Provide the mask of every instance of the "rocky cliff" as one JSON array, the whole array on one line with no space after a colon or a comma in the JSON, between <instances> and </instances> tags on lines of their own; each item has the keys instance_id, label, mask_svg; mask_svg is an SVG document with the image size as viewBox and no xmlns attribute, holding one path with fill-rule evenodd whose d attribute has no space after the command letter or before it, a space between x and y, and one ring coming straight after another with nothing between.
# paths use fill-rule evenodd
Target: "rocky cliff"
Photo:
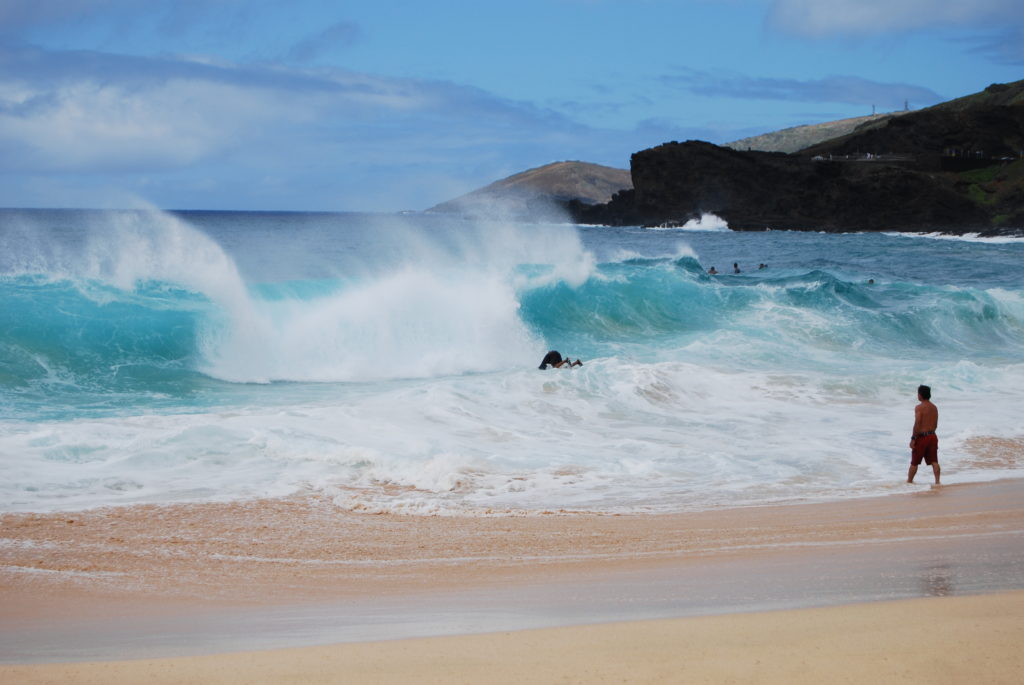
<instances>
[{"instance_id":1,"label":"rocky cliff","mask_svg":"<svg viewBox=\"0 0 1024 685\"><path fill-rule=\"evenodd\" d=\"M578 222L617 225L655 225L681 223L710 212L724 218L734 230L786 229L840 231L897 230L901 231L1012 232L1024 230L1024 81L991 86L983 92L912 113L868 123L851 133L792 154L734 150L699 141L673 142L635 153L630 161L634 189L618 193L606 204L591 207L573 202L569 208Z\"/></svg>"},{"instance_id":2,"label":"rocky cliff","mask_svg":"<svg viewBox=\"0 0 1024 685\"><path fill-rule=\"evenodd\" d=\"M741 152L698 141L670 143L632 155L633 190L618 193L608 204L590 207L575 204L571 208L578 222L614 225L650 225L681 224L709 213L721 216L733 230L763 230L767 229L845 231L892 230L917 231L987 230L991 219L974 201L958 192L953 182L922 172L886 164L827 161L780 153Z\"/></svg>"}]
</instances>

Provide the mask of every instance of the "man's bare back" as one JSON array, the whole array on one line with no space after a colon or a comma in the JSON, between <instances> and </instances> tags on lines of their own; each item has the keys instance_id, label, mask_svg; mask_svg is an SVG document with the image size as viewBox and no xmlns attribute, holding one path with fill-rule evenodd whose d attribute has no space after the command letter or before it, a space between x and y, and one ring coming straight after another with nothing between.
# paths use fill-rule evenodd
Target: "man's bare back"
<instances>
[{"instance_id":1,"label":"man's bare back","mask_svg":"<svg viewBox=\"0 0 1024 685\"><path fill-rule=\"evenodd\" d=\"M930 400L931 394L931 388L923 385L918 387L918 397L919 403L915 408L915 418L910 445L912 452L911 464L908 473L908 483L913 483L919 464L923 460L932 467L936 485L940 484L940 469L937 453L938 442L935 433L938 421L938 409Z\"/></svg>"},{"instance_id":2,"label":"man's bare back","mask_svg":"<svg viewBox=\"0 0 1024 685\"><path fill-rule=\"evenodd\" d=\"M937 427L938 417L938 411L936 406L929 400L922 400L915 408L915 421L913 431L914 435L935 431Z\"/></svg>"}]
</instances>

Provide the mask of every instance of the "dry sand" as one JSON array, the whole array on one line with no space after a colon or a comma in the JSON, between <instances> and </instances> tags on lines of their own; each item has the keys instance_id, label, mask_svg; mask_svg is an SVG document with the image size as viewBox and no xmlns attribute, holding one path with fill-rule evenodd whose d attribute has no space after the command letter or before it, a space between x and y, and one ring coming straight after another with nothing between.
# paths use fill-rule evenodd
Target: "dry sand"
<instances>
[{"instance_id":1,"label":"dry sand","mask_svg":"<svg viewBox=\"0 0 1024 685\"><path fill-rule=\"evenodd\" d=\"M242 503L128 507L58 515L8 514L0 518L0 662L89 661L226 652L247 653L96 664L0 665L0 682L680 682L874 680L921 682L1017 682L1022 663L1017 651L1024 634L1024 590L1024 479L977 485L895 487L892 496L833 503L760 507L657 516L409 517L349 513L316 496ZM251 649L355 641L331 647L251 653ZM380 642L366 640L486 631L491 633ZM765 613L761 610L828 605L847 606ZM508 628L577 625L509 633ZM938 599L856 604L915 597ZM637 620L683 616L666 622Z\"/></svg>"},{"instance_id":2,"label":"dry sand","mask_svg":"<svg viewBox=\"0 0 1024 685\"><path fill-rule=\"evenodd\" d=\"M0 678L4 683L151 683L260 683L317 685L323 683L777 683L1020 683L1024 667L1020 638L1024 637L1024 592L1008 594L917 600L791 611L610 624L503 633L369 643L172 659L60 665L0 667Z\"/></svg>"}]
</instances>

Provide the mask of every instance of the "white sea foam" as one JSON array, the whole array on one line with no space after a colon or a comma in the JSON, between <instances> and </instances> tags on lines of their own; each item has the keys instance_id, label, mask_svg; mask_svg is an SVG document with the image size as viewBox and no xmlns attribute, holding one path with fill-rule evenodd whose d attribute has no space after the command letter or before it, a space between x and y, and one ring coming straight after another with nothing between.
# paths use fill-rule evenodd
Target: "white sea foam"
<instances>
[{"instance_id":1,"label":"white sea foam","mask_svg":"<svg viewBox=\"0 0 1024 685\"><path fill-rule=\"evenodd\" d=\"M841 381L824 372L762 373L681 362L643 363L609 359L589 361L576 371L513 371L340 389L335 400L290 404L280 409L253 407L227 412L6 424L0 439L0 452L9 455L0 489L7 510L71 509L115 503L232 499L316 490L330 495L339 506L355 510L431 514L518 513L555 510L670 511L729 505L867 495L885 492L906 468L905 440L914 405L905 392L919 376L897 372ZM942 437L944 474L955 480L998 477L1002 472L960 474L963 440L972 435L1013 435L1017 413L1011 398L1024 370L1017 367L1003 382L982 368L933 364L921 374L946 390L939 401L945 424L961 428Z\"/></svg>"},{"instance_id":2,"label":"white sea foam","mask_svg":"<svg viewBox=\"0 0 1024 685\"><path fill-rule=\"evenodd\" d=\"M674 225L664 225L651 227L647 230L672 231L692 231L715 232L725 232L730 231L728 224L725 220L712 213L705 213L700 218L688 220L685 224L680 226Z\"/></svg>"},{"instance_id":3,"label":"white sea foam","mask_svg":"<svg viewBox=\"0 0 1024 685\"><path fill-rule=\"evenodd\" d=\"M950 234L937 232L921 233L891 232L887 232L883 235L906 238L919 238L936 240L970 242L986 244L1015 244L1024 243L1024 236L983 236L979 233Z\"/></svg>"},{"instance_id":4,"label":"white sea foam","mask_svg":"<svg viewBox=\"0 0 1024 685\"><path fill-rule=\"evenodd\" d=\"M656 259L662 259L667 258L675 260L687 258L699 259L698 255L688 243L681 240L654 254L640 252L636 250L626 249L618 249L603 258L608 263L621 263L633 260ZM600 274L591 274L592 278Z\"/></svg>"}]
</instances>

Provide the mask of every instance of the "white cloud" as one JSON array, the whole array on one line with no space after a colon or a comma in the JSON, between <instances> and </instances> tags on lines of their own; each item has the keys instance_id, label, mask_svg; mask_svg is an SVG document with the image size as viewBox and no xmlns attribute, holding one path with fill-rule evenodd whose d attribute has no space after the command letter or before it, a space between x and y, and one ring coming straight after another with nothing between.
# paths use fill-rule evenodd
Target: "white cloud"
<instances>
[{"instance_id":1,"label":"white cloud","mask_svg":"<svg viewBox=\"0 0 1024 685\"><path fill-rule=\"evenodd\" d=\"M374 76L337 69L296 69L278 65L241 65L193 57L152 59L83 51L66 52L0 47L0 172L12 179L73 176L88 185L101 183L149 193L162 206L333 208L343 199L349 209L376 209L389 200L401 208L428 206L449 198L430 193L430 186L462 178L467 190L494 180L509 166L518 170L561 159L586 157L602 163L624 163L637 141L584 127L551 111L497 97L482 90L444 82ZM0 205L28 201L13 184L0 189ZM618 150L620 158L608 160L608 149Z\"/></svg>"},{"instance_id":2,"label":"white cloud","mask_svg":"<svg viewBox=\"0 0 1024 685\"><path fill-rule=\"evenodd\" d=\"M330 26L322 31L307 37L295 44L290 50L288 55L290 59L302 62L312 61L324 54L351 46L361 38L362 33L361 29L357 24L347 21L341 21Z\"/></svg>"},{"instance_id":3,"label":"white cloud","mask_svg":"<svg viewBox=\"0 0 1024 685\"><path fill-rule=\"evenodd\" d=\"M0 84L0 101L7 104L0 112L0 148L20 148L20 154L2 165L17 170L54 170L166 168L191 163L205 155L215 146L217 127L200 112L181 105L198 95L184 82L171 82L142 92L113 85L85 81L27 93L23 89L15 94L9 84ZM11 106L20 100L21 107Z\"/></svg>"},{"instance_id":4,"label":"white cloud","mask_svg":"<svg viewBox=\"0 0 1024 685\"><path fill-rule=\"evenodd\" d=\"M680 73L662 78L666 83L685 88L699 95L751 99L825 103L838 103L895 108L902 108L906 100L918 106L935 104L943 99L940 95L924 87L901 83L883 83L848 75L834 75L819 79L802 80L777 78L753 77L740 74L687 70Z\"/></svg>"},{"instance_id":5,"label":"white cloud","mask_svg":"<svg viewBox=\"0 0 1024 685\"><path fill-rule=\"evenodd\" d=\"M871 35L944 26L961 27L968 25L997 27L998 22L1009 21L1019 24L1024 16L1024 4L1016 0L775 0L769 16L773 24L794 34L812 37L824 37L838 35Z\"/></svg>"},{"instance_id":6,"label":"white cloud","mask_svg":"<svg viewBox=\"0 0 1024 685\"><path fill-rule=\"evenodd\" d=\"M411 117L421 117L439 133L468 133L475 128L465 120L475 112L496 119L515 118L527 128L536 128L544 115L474 90L449 84L377 77L338 70L308 71L269 67L246 67L204 64L193 60L151 60L90 53L58 54L36 50L0 51L0 66L22 67L0 69L0 150L17 150L18 155L5 155L0 168L63 171L90 169L161 169L185 166L240 147L274 147L274 137L294 136L298 146L330 129L333 141L344 141L352 130L372 122L386 131L388 120L403 124Z\"/></svg>"},{"instance_id":7,"label":"white cloud","mask_svg":"<svg viewBox=\"0 0 1024 685\"><path fill-rule=\"evenodd\" d=\"M842 37L863 38L920 31L942 30L947 38L971 46L970 51L987 55L995 64L1024 64L1024 3L1020 0L774 0L768 15L768 24L786 33L806 38L819 39Z\"/></svg>"}]
</instances>

